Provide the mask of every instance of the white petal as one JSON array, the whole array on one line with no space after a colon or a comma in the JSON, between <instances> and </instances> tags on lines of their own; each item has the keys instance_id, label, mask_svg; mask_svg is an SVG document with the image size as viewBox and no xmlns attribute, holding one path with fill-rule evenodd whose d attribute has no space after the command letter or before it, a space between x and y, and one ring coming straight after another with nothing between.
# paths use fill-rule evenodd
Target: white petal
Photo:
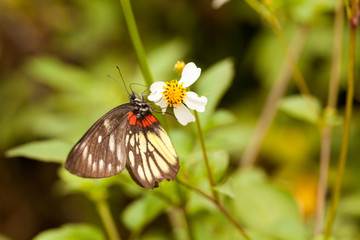
<instances>
[{"instance_id":1,"label":"white petal","mask_svg":"<svg viewBox=\"0 0 360 240\"><path fill-rule=\"evenodd\" d=\"M228 0L213 0L211 4L211 5L214 9L218 9L223 5L228 2L230 1Z\"/></svg>"},{"instance_id":2,"label":"white petal","mask_svg":"<svg viewBox=\"0 0 360 240\"><path fill-rule=\"evenodd\" d=\"M181 78L179 81L179 84L183 83L183 87L188 87L194 83L199 77L201 73L201 69L196 67L196 65L192 62L191 62L187 64L186 65L183 70Z\"/></svg>"},{"instance_id":3,"label":"white petal","mask_svg":"<svg viewBox=\"0 0 360 240\"><path fill-rule=\"evenodd\" d=\"M159 99L161 100L154 101L155 104L161 108L162 112L163 115L166 111L167 108L166 99L165 102L163 98Z\"/></svg>"},{"instance_id":4,"label":"white petal","mask_svg":"<svg viewBox=\"0 0 360 240\"><path fill-rule=\"evenodd\" d=\"M150 87L151 94L148 96L148 100L153 101L157 101L162 98L162 93L164 90L163 86L165 86L167 85L163 82L157 81L159 82L154 82Z\"/></svg>"},{"instance_id":5,"label":"white petal","mask_svg":"<svg viewBox=\"0 0 360 240\"><path fill-rule=\"evenodd\" d=\"M205 111L205 107L207 103L207 98L204 96L199 97L195 92L190 91L186 93L185 100L185 104L191 109L195 110L199 112L203 112Z\"/></svg>"},{"instance_id":6,"label":"white petal","mask_svg":"<svg viewBox=\"0 0 360 240\"><path fill-rule=\"evenodd\" d=\"M172 108L174 109L175 118L176 117L180 124L185 125L183 126L187 125L187 123L196 121L195 120L195 118L192 114L186 107L184 104L180 104L180 106Z\"/></svg>"}]
</instances>

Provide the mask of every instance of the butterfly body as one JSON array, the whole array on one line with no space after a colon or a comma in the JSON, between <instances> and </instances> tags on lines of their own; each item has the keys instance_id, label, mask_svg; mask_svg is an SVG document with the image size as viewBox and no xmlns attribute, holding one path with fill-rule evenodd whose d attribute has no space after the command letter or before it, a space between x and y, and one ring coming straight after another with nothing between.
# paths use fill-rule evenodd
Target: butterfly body
<instances>
[{"instance_id":1,"label":"butterfly body","mask_svg":"<svg viewBox=\"0 0 360 240\"><path fill-rule=\"evenodd\" d=\"M179 169L179 161L176 153L167 134L152 112L151 108L142 97L138 98L133 92L130 96L130 102L119 106L111 110L99 119L85 134L73 148L70 152L65 163L65 167L68 171L81 177L90 178L101 178L113 176L123 171L126 166L132 178L141 186L151 189L158 186L158 183L166 179L170 181L174 179Z\"/></svg>"}]
</instances>

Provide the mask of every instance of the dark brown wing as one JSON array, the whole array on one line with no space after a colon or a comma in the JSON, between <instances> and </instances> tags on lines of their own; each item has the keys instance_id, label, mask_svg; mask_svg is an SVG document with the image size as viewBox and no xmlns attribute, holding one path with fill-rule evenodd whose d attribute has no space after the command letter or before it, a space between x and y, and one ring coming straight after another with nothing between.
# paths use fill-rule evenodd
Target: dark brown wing
<instances>
[{"instance_id":1,"label":"dark brown wing","mask_svg":"<svg viewBox=\"0 0 360 240\"><path fill-rule=\"evenodd\" d=\"M158 186L158 183L166 179L170 181L174 179L179 169L179 164L178 157L172 145L169 137L166 132L155 117L150 113L136 120L129 118L128 130L125 139L125 149L128 157L127 168L133 179L141 186L152 189Z\"/></svg>"},{"instance_id":2,"label":"dark brown wing","mask_svg":"<svg viewBox=\"0 0 360 240\"><path fill-rule=\"evenodd\" d=\"M109 177L119 173L123 170L126 164L127 154L125 150L125 141L127 122L127 117L133 106L129 103L127 104L121 105L113 109L100 118L85 134L73 148L70 152L65 163L65 167L68 171L81 177L92 178L100 178Z\"/></svg>"}]
</instances>

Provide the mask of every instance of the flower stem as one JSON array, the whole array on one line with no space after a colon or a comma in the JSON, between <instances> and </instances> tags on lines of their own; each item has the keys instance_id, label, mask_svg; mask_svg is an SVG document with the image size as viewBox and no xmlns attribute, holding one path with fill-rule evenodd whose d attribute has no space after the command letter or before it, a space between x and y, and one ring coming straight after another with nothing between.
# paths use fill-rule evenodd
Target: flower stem
<instances>
[{"instance_id":1,"label":"flower stem","mask_svg":"<svg viewBox=\"0 0 360 240\"><path fill-rule=\"evenodd\" d=\"M107 203L103 198L95 200L96 207L98 212L100 216L108 236L108 239L113 240L121 240L121 238L117 231L116 226L116 225L113 219Z\"/></svg>"},{"instance_id":2,"label":"flower stem","mask_svg":"<svg viewBox=\"0 0 360 240\"><path fill-rule=\"evenodd\" d=\"M136 24L134 16L130 2L130 0L120 0L122 7L126 23L127 23L128 28L130 36L136 52L138 59L140 68L144 79L147 85L150 86L154 81L152 76L150 70L147 60L144 48L139 35Z\"/></svg>"},{"instance_id":3,"label":"flower stem","mask_svg":"<svg viewBox=\"0 0 360 240\"><path fill-rule=\"evenodd\" d=\"M342 44L343 22L343 0L338 0L335 14L334 25L334 29L333 40L334 38L332 57L332 63L328 98L327 102L327 106L325 110L325 123L321 130L321 152L320 159L319 176L317 194L314 234L315 236L321 233L322 231L326 194L328 174L328 169L330 158L331 143L332 127L327 120L336 110L336 106L339 83L340 75L341 49Z\"/></svg>"},{"instance_id":4,"label":"flower stem","mask_svg":"<svg viewBox=\"0 0 360 240\"><path fill-rule=\"evenodd\" d=\"M245 231L235 219L227 210L224 206L217 198L206 193L200 189L197 188L178 179L177 178L177 182L187 188L198 193L209 200L213 202L217 207L232 224L233 224L235 228L237 228L242 235L246 240L251 240L250 236L245 232Z\"/></svg>"},{"instance_id":5,"label":"flower stem","mask_svg":"<svg viewBox=\"0 0 360 240\"><path fill-rule=\"evenodd\" d=\"M357 18L357 13L350 18L349 17L350 27L349 57L348 74L348 81L346 103L345 115L344 122L342 139L339 159L336 176L335 183L333 189L333 194L331 199L331 203L325 231L325 235L324 239L327 240L330 238L338 206L339 198L340 198L342 182L345 168L347 151L348 147L348 141L350 129L350 125L352 112L352 107L354 91L354 74L356 42L356 26L357 21L353 21ZM351 8L357 8L357 0L353 0Z\"/></svg>"},{"instance_id":6,"label":"flower stem","mask_svg":"<svg viewBox=\"0 0 360 240\"><path fill-rule=\"evenodd\" d=\"M215 184L213 176L211 170L207 154L205 144L204 138L201 127L197 111L194 111L198 133L202 151L208 175L209 182L213 195L217 200L218 198L217 192L213 189L213 188Z\"/></svg>"}]
</instances>

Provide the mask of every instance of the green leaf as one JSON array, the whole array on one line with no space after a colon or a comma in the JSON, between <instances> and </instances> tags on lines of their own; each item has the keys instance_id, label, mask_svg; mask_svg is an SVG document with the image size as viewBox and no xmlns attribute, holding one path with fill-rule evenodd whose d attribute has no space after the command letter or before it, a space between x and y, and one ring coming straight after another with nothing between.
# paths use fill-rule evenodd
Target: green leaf
<instances>
[{"instance_id":1,"label":"green leaf","mask_svg":"<svg viewBox=\"0 0 360 240\"><path fill-rule=\"evenodd\" d=\"M226 171L228 167L230 158L228 153L226 151L222 150L217 150L219 151L213 151L208 153L209 162L212 173L214 177L215 183L219 182L226 172Z\"/></svg>"},{"instance_id":2,"label":"green leaf","mask_svg":"<svg viewBox=\"0 0 360 240\"><path fill-rule=\"evenodd\" d=\"M213 130L206 135L206 145L208 149L222 149L236 154L240 154L247 145L250 137L251 137L252 131L253 126L247 123L233 123L235 124L230 124L226 126L220 127Z\"/></svg>"},{"instance_id":3,"label":"green leaf","mask_svg":"<svg viewBox=\"0 0 360 240\"><path fill-rule=\"evenodd\" d=\"M54 229L46 230L36 236L35 236L34 240L89 240L105 240L105 237L103 233L96 227L89 224L68 224L64 225L59 228Z\"/></svg>"},{"instance_id":4,"label":"green leaf","mask_svg":"<svg viewBox=\"0 0 360 240\"><path fill-rule=\"evenodd\" d=\"M360 192L358 191L356 192L350 193L344 196L342 196L339 206L339 212L342 214L350 216L359 217L360 215Z\"/></svg>"},{"instance_id":5,"label":"green leaf","mask_svg":"<svg viewBox=\"0 0 360 240\"><path fill-rule=\"evenodd\" d=\"M267 179L265 174L259 170L255 169L250 169L242 171L236 172L230 179L232 178L236 187L234 189L235 199L233 202L235 208L235 212L240 218L243 223L256 231L262 232L269 236L278 239L286 240L290 239L297 240L301 240L306 239L306 234L304 226L302 224L298 207L294 199L290 193L272 183Z\"/></svg>"},{"instance_id":6,"label":"green leaf","mask_svg":"<svg viewBox=\"0 0 360 240\"><path fill-rule=\"evenodd\" d=\"M37 160L46 162L50 162L63 163L65 160L72 146L70 144L60 140L52 139L54 140L47 140L30 142L13 148L7 151L6 154L7 157L24 157Z\"/></svg>"},{"instance_id":7,"label":"green leaf","mask_svg":"<svg viewBox=\"0 0 360 240\"><path fill-rule=\"evenodd\" d=\"M154 195L149 193L143 197L127 206L122 215L122 220L127 228L135 232L140 232L146 225L150 223L159 215L163 212L167 205L164 200Z\"/></svg>"},{"instance_id":8,"label":"green leaf","mask_svg":"<svg viewBox=\"0 0 360 240\"><path fill-rule=\"evenodd\" d=\"M280 109L291 116L301 120L306 121L312 123L317 123L319 119L320 115L321 107L320 102L315 97L311 97L298 95L292 95L294 96L289 96L282 99L280 103Z\"/></svg>"},{"instance_id":9,"label":"green leaf","mask_svg":"<svg viewBox=\"0 0 360 240\"><path fill-rule=\"evenodd\" d=\"M85 92L89 89L85 88L88 87L94 82L92 76L82 69L65 63L53 57L44 56L31 59L26 65L26 69L27 73L34 77L37 81L41 82L46 85L55 89L65 91L63 90L73 91L76 89L81 92Z\"/></svg>"},{"instance_id":10,"label":"green leaf","mask_svg":"<svg viewBox=\"0 0 360 240\"><path fill-rule=\"evenodd\" d=\"M210 168L214 177L215 183L219 182L226 172L229 164L229 154L223 150L207 151ZM187 170L191 176L192 180L197 181L201 181L208 178L208 173L204 161L202 152L199 150L190 156L188 161L182 166Z\"/></svg>"},{"instance_id":11,"label":"green leaf","mask_svg":"<svg viewBox=\"0 0 360 240\"><path fill-rule=\"evenodd\" d=\"M204 132L206 132L212 129L214 129L221 126L227 125L231 123L234 123L236 119L235 115L231 112L227 110L223 109L218 109L220 110L216 110L212 116L211 115L210 119L207 124L204 128Z\"/></svg>"},{"instance_id":12,"label":"green leaf","mask_svg":"<svg viewBox=\"0 0 360 240\"><path fill-rule=\"evenodd\" d=\"M228 58L219 62L212 66L204 72L196 83L196 91L200 96L204 95L208 98L208 102L206 106L205 112L199 114L201 123L205 124L213 113L226 91L228 90L232 83L234 74L234 70L233 63L232 59Z\"/></svg>"},{"instance_id":13,"label":"green leaf","mask_svg":"<svg viewBox=\"0 0 360 240\"><path fill-rule=\"evenodd\" d=\"M64 194L68 194L74 192L80 192L85 194L91 199L95 200L101 198L107 198L107 182L112 180L112 178L104 178L100 179L88 178L83 178L70 173L65 168L61 168L57 171L59 176L62 181L57 184L55 188L58 192Z\"/></svg>"},{"instance_id":14,"label":"green leaf","mask_svg":"<svg viewBox=\"0 0 360 240\"><path fill-rule=\"evenodd\" d=\"M233 182L231 178L224 183L220 185L215 186L214 189L218 192L224 195L226 195L232 198L235 198Z\"/></svg>"}]
</instances>

